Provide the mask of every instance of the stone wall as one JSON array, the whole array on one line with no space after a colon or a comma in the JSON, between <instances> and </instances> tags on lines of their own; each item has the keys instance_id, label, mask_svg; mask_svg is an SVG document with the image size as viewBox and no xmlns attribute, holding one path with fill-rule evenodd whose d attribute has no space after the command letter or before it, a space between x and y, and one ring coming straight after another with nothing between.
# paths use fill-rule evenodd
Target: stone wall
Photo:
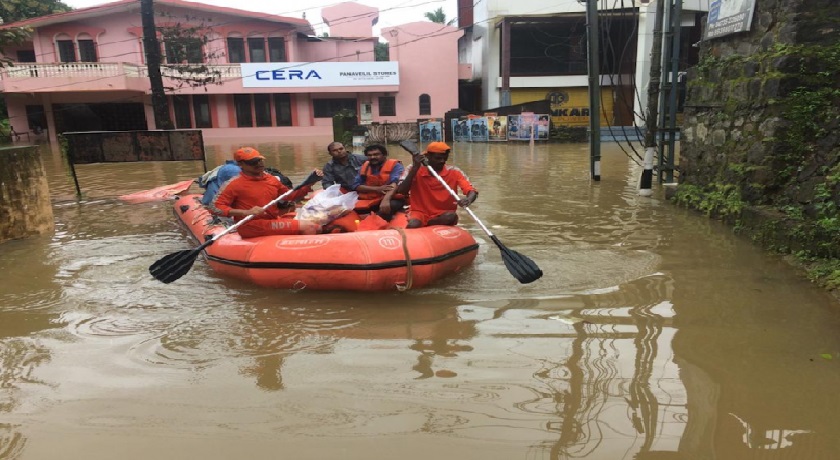
<instances>
[{"instance_id":1,"label":"stone wall","mask_svg":"<svg viewBox=\"0 0 840 460\"><path fill-rule=\"evenodd\" d=\"M8 240L52 232L54 228L53 214L51 206L49 190L39 151L37 146L0 148L0 243Z\"/></svg>"},{"instance_id":2,"label":"stone wall","mask_svg":"<svg viewBox=\"0 0 840 460\"><path fill-rule=\"evenodd\" d=\"M688 73L688 91L681 145L680 174L675 200L732 223L740 231L774 250L799 255L802 260L824 260L822 277L840 288L840 212L840 38L840 3L836 0L756 0L756 9L751 31L701 42L700 63Z\"/></svg>"}]
</instances>

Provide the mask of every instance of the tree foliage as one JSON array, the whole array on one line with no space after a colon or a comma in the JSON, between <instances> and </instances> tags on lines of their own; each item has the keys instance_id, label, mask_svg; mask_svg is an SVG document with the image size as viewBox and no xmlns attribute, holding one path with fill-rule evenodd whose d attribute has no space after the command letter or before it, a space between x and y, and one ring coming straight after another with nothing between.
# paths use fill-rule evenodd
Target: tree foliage
<instances>
[{"instance_id":1,"label":"tree foliage","mask_svg":"<svg viewBox=\"0 0 840 460\"><path fill-rule=\"evenodd\" d=\"M6 24L23 20L73 10L70 6L58 0L3 0L0 3L0 18L1 22Z\"/></svg>"},{"instance_id":2,"label":"tree foliage","mask_svg":"<svg viewBox=\"0 0 840 460\"><path fill-rule=\"evenodd\" d=\"M165 47L167 67L163 71L177 86L164 89L171 91L185 86L194 87L204 87L210 84L222 84L221 71L211 66L220 57L218 53L208 51L209 38L214 34L212 27L212 19L188 16L182 18L176 17L167 12L161 12L161 16L165 25L156 27L156 31Z\"/></svg>"},{"instance_id":3,"label":"tree foliage","mask_svg":"<svg viewBox=\"0 0 840 460\"><path fill-rule=\"evenodd\" d=\"M436 23L448 25L453 25L456 19L456 18L447 21L446 15L441 6L435 10L431 12L424 13L424 16L430 21Z\"/></svg>"},{"instance_id":4,"label":"tree foliage","mask_svg":"<svg viewBox=\"0 0 840 460\"><path fill-rule=\"evenodd\" d=\"M21 44L30 38L31 34L31 29L25 27L21 28L16 28L0 30L0 68L13 65L12 63L12 59L6 56L4 49L7 46Z\"/></svg>"},{"instance_id":5,"label":"tree foliage","mask_svg":"<svg viewBox=\"0 0 840 460\"><path fill-rule=\"evenodd\" d=\"M377 41L375 44L374 49L375 61L389 61L389 44L385 42L381 42Z\"/></svg>"},{"instance_id":6,"label":"tree foliage","mask_svg":"<svg viewBox=\"0 0 840 460\"><path fill-rule=\"evenodd\" d=\"M57 0L2 0L0 3L0 24L7 24L31 18L62 12L70 11L73 8ZM3 48L8 46L21 44L31 37L31 29L23 27L19 28L7 29L0 31L0 53L5 56L0 58L0 68L7 65L11 65L11 60L4 55Z\"/></svg>"}]
</instances>

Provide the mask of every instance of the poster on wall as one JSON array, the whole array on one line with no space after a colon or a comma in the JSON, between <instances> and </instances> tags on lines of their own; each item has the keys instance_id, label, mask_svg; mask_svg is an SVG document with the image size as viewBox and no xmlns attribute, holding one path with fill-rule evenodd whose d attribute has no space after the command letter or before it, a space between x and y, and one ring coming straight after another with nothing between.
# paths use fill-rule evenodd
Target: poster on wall
<instances>
[{"instance_id":1,"label":"poster on wall","mask_svg":"<svg viewBox=\"0 0 840 460\"><path fill-rule=\"evenodd\" d=\"M520 115L510 115L506 117L508 122L507 131L507 140L519 140L519 128L521 120L520 119Z\"/></svg>"},{"instance_id":2,"label":"poster on wall","mask_svg":"<svg viewBox=\"0 0 840 460\"><path fill-rule=\"evenodd\" d=\"M539 114L535 116L537 117L536 127L535 140L548 140L550 132L550 118L548 114Z\"/></svg>"},{"instance_id":3,"label":"poster on wall","mask_svg":"<svg viewBox=\"0 0 840 460\"><path fill-rule=\"evenodd\" d=\"M489 141L507 141L507 116L489 115L491 116L487 116L487 124L490 130L488 137Z\"/></svg>"},{"instance_id":4,"label":"poster on wall","mask_svg":"<svg viewBox=\"0 0 840 460\"><path fill-rule=\"evenodd\" d=\"M527 141L531 140L533 130L536 120L535 115L531 112L524 112L519 115L513 115L508 117L508 140L516 140Z\"/></svg>"},{"instance_id":5,"label":"poster on wall","mask_svg":"<svg viewBox=\"0 0 840 460\"><path fill-rule=\"evenodd\" d=\"M420 139L422 143L426 143L438 141L444 141L443 137L442 122L438 119L422 119L418 121L418 131L420 135Z\"/></svg>"},{"instance_id":6,"label":"poster on wall","mask_svg":"<svg viewBox=\"0 0 840 460\"><path fill-rule=\"evenodd\" d=\"M467 117L461 117L458 119L452 119L451 123L454 141L461 141L466 142L470 141L470 135L469 130L468 121Z\"/></svg>"},{"instance_id":7,"label":"poster on wall","mask_svg":"<svg viewBox=\"0 0 840 460\"><path fill-rule=\"evenodd\" d=\"M480 142L488 140L488 134L487 117L474 117L469 119L470 135L470 140L473 142Z\"/></svg>"},{"instance_id":8,"label":"poster on wall","mask_svg":"<svg viewBox=\"0 0 840 460\"><path fill-rule=\"evenodd\" d=\"M716 38L735 33L749 31L751 26L755 5L755 0L713 0L709 6L709 11L705 39Z\"/></svg>"}]
</instances>

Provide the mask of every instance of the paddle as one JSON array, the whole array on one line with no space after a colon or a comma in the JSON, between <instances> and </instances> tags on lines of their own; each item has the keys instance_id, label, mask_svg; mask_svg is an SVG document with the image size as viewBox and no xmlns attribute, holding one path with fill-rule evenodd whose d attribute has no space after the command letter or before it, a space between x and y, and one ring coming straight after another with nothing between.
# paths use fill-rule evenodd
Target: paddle
<instances>
[{"instance_id":1,"label":"paddle","mask_svg":"<svg viewBox=\"0 0 840 460\"><path fill-rule=\"evenodd\" d=\"M543 275L542 271L532 259L506 247L481 221L467 205L463 207L488 236L497 246L500 250L503 261L508 270L520 283L525 284L533 282L537 280ZM423 163L434 177L440 182L453 197L457 201L461 199L456 193L430 165L424 155ZM420 150L414 142L409 140L399 141L400 146L413 155L421 154Z\"/></svg>"},{"instance_id":2,"label":"paddle","mask_svg":"<svg viewBox=\"0 0 840 460\"><path fill-rule=\"evenodd\" d=\"M206 248L223 236L234 231L246 222L252 219L255 215L249 215L222 232L215 235L195 249L179 251L168 255L160 259L149 267L149 272L153 277L162 282L168 284L180 278L189 271L200 253ZM295 191L309 184L316 182L321 178L313 171L303 182L294 188L284 193L262 207L265 210L281 201Z\"/></svg>"}]
</instances>

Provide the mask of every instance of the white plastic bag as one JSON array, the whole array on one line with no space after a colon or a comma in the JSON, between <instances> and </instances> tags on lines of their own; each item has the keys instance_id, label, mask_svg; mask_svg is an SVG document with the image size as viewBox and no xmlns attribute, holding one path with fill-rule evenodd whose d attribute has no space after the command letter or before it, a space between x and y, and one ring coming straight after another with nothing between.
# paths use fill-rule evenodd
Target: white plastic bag
<instances>
[{"instance_id":1,"label":"white plastic bag","mask_svg":"<svg viewBox=\"0 0 840 460\"><path fill-rule=\"evenodd\" d=\"M358 200L358 193L354 191L344 194L341 193L339 184L334 184L315 196L297 210L295 219L312 221L320 225L325 225L354 208Z\"/></svg>"}]
</instances>

